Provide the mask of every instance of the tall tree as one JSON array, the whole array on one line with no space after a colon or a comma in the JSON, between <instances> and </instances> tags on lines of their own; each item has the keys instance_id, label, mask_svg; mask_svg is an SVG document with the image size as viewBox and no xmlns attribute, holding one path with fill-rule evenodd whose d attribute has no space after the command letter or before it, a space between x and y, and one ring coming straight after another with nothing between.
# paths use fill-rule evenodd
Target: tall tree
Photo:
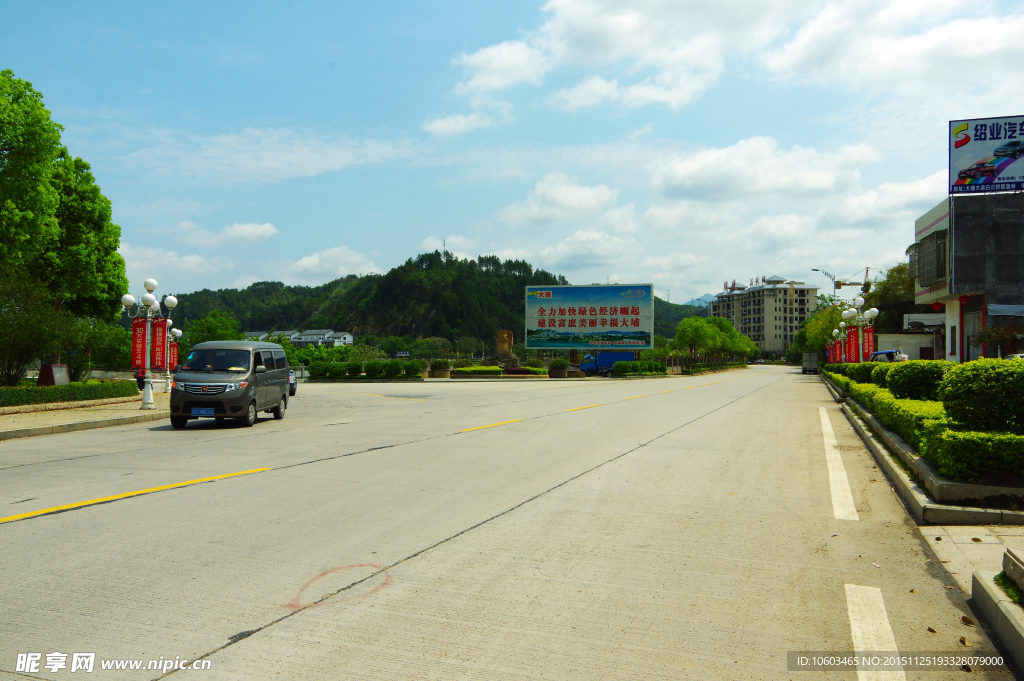
<instances>
[{"instance_id":1,"label":"tall tree","mask_svg":"<svg viewBox=\"0 0 1024 681\"><path fill-rule=\"evenodd\" d=\"M56 214L58 228L48 247L27 263L27 269L35 278L44 283L53 296L59 309L64 309L76 315L111 321L117 318L120 308L119 298L129 289L124 260L118 252L120 228L112 222L111 203L102 193L85 161L70 156L63 148L56 161L51 183L58 190L59 202Z\"/></svg>"},{"instance_id":2,"label":"tall tree","mask_svg":"<svg viewBox=\"0 0 1024 681\"><path fill-rule=\"evenodd\" d=\"M51 245L58 232L56 213L59 201L58 189L51 183L55 163L60 151L60 125L51 120L49 112L43 104L42 96L29 82L16 78L11 70L2 70L0 74L0 268L7 271L24 266Z\"/></svg>"}]
</instances>

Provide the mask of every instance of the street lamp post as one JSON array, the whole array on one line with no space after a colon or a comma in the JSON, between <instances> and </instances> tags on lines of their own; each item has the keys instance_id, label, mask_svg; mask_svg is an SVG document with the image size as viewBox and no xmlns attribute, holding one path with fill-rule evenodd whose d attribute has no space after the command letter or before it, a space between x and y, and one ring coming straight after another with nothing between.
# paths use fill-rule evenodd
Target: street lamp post
<instances>
[{"instance_id":1,"label":"street lamp post","mask_svg":"<svg viewBox=\"0 0 1024 681\"><path fill-rule=\"evenodd\" d=\"M850 320L850 326L857 327L858 331L856 336L857 344L856 362L863 362L864 327L872 327L875 319L880 313L876 308L871 308L865 311L860 311L865 303L864 297L856 297L853 307L843 311L841 315L844 320ZM838 340L846 340L848 336L848 324L844 321L839 324L840 329L834 329L833 336Z\"/></svg>"},{"instance_id":2,"label":"street lamp post","mask_svg":"<svg viewBox=\"0 0 1024 681\"><path fill-rule=\"evenodd\" d=\"M153 324L154 320L162 317L161 306L153 292L158 287L155 279L150 278L144 281L144 286L147 292L141 296L137 305L135 297L129 294L122 296L121 302L130 318L145 318L145 335L146 339L143 363L144 383L143 397L140 409L147 410L155 408L152 389L152 378L150 374L150 366L153 340L155 340L153 332ZM169 311L177 305L177 299L173 296L166 296L163 302ZM171 321L168 317L166 326L170 327ZM131 312L131 307L135 305L135 314ZM170 329L170 333L174 333L178 329ZM166 336L163 340L166 348ZM166 378L169 382L169 371ZM165 365L167 360L165 351ZM169 393L169 384L166 389Z\"/></svg>"}]
</instances>

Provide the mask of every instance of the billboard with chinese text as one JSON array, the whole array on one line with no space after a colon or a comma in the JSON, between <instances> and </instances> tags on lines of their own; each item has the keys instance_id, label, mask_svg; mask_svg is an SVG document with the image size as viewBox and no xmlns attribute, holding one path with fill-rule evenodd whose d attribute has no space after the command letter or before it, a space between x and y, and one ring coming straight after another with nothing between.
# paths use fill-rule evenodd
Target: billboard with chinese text
<instances>
[{"instance_id":1,"label":"billboard with chinese text","mask_svg":"<svg viewBox=\"0 0 1024 681\"><path fill-rule=\"evenodd\" d=\"M526 322L525 345L529 349L639 350L653 348L653 284L566 286L526 286Z\"/></svg>"},{"instance_id":2,"label":"billboard with chinese text","mask_svg":"<svg viewBox=\"0 0 1024 681\"><path fill-rule=\"evenodd\" d=\"M949 125L949 190L951 194L980 193L1024 190L1024 161L1019 160L1024 154L1024 116L951 121Z\"/></svg>"}]
</instances>

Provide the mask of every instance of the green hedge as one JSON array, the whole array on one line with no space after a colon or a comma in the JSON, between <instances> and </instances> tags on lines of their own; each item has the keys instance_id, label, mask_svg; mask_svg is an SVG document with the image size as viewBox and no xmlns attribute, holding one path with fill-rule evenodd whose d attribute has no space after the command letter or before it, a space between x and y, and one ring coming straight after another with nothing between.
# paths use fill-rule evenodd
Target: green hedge
<instances>
[{"instance_id":1,"label":"green hedge","mask_svg":"<svg viewBox=\"0 0 1024 681\"><path fill-rule=\"evenodd\" d=\"M894 365L894 363L884 362L876 363L875 367L871 373L871 382L884 388L887 388L887 376L889 372Z\"/></svg>"},{"instance_id":2,"label":"green hedge","mask_svg":"<svg viewBox=\"0 0 1024 681\"><path fill-rule=\"evenodd\" d=\"M501 367L495 366L473 366L469 367L458 367L453 370L453 376L490 376L494 375L499 376L503 373Z\"/></svg>"},{"instance_id":3,"label":"green hedge","mask_svg":"<svg viewBox=\"0 0 1024 681\"><path fill-rule=\"evenodd\" d=\"M59 386L29 386L7 387L0 388L0 407L47 403L81 401L134 396L140 394L135 381L105 381L96 383L77 382Z\"/></svg>"},{"instance_id":4,"label":"green hedge","mask_svg":"<svg viewBox=\"0 0 1024 681\"><path fill-rule=\"evenodd\" d=\"M844 376L839 374L826 371L820 371L820 374L823 375L830 380L839 388L847 394L851 394L852 381Z\"/></svg>"},{"instance_id":5,"label":"green hedge","mask_svg":"<svg viewBox=\"0 0 1024 681\"><path fill-rule=\"evenodd\" d=\"M362 363L358 361L351 361L344 364L344 374L350 378L355 378L359 377L363 369Z\"/></svg>"},{"instance_id":6,"label":"green hedge","mask_svg":"<svg viewBox=\"0 0 1024 681\"><path fill-rule=\"evenodd\" d=\"M413 359L404 362L404 369L406 377L422 377L422 373L424 365L421 361Z\"/></svg>"},{"instance_id":7,"label":"green hedge","mask_svg":"<svg viewBox=\"0 0 1024 681\"><path fill-rule=\"evenodd\" d=\"M403 370L402 361L397 359L391 359L383 363L383 374L385 378L396 378L402 374Z\"/></svg>"},{"instance_id":8,"label":"green hedge","mask_svg":"<svg viewBox=\"0 0 1024 681\"><path fill-rule=\"evenodd\" d=\"M554 358L549 361L549 370L563 371L568 369L569 364L567 360L563 358Z\"/></svg>"},{"instance_id":9,"label":"green hedge","mask_svg":"<svg viewBox=\"0 0 1024 681\"><path fill-rule=\"evenodd\" d=\"M1024 474L1024 436L1003 432L983 432L963 430L954 422L948 419L926 420L924 427L924 442L922 455L937 466L942 474L959 481L975 480L979 475Z\"/></svg>"},{"instance_id":10,"label":"green hedge","mask_svg":"<svg viewBox=\"0 0 1024 681\"><path fill-rule=\"evenodd\" d=\"M852 364L847 370L847 376L856 382L867 384L872 382L871 376L874 369L883 363L878 362L864 362Z\"/></svg>"},{"instance_id":11,"label":"green hedge","mask_svg":"<svg viewBox=\"0 0 1024 681\"><path fill-rule=\"evenodd\" d=\"M876 414L881 421L895 431L915 449L920 449L923 438L923 430L924 420L945 418L946 414L940 402L908 399L898 399L888 390L879 390L874 393L874 406Z\"/></svg>"},{"instance_id":12,"label":"green hedge","mask_svg":"<svg viewBox=\"0 0 1024 681\"><path fill-rule=\"evenodd\" d=\"M1024 434L1024 362L999 359L980 359L955 366L946 374L939 388L939 396L942 400L948 415L964 427L981 431L1009 431Z\"/></svg>"},{"instance_id":13,"label":"green hedge","mask_svg":"<svg viewBox=\"0 0 1024 681\"><path fill-rule=\"evenodd\" d=\"M451 366L448 359L439 358L431 360L429 367L433 371L440 371L449 370Z\"/></svg>"},{"instance_id":14,"label":"green hedge","mask_svg":"<svg viewBox=\"0 0 1024 681\"><path fill-rule=\"evenodd\" d=\"M384 366L383 362L376 360L372 360L366 362L363 368L366 378L373 379L378 378L383 374Z\"/></svg>"},{"instance_id":15,"label":"green hedge","mask_svg":"<svg viewBox=\"0 0 1024 681\"><path fill-rule=\"evenodd\" d=\"M849 392L851 397L871 412L875 410L874 401L876 395L880 392L888 393L889 392L880 386L869 383L853 383Z\"/></svg>"},{"instance_id":16,"label":"green hedge","mask_svg":"<svg viewBox=\"0 0 1024 681\"><path fill-rule=\"evenodd\" d=\"M956 365L944 360L913 360L895 363L886 376L886 386L898 399L936 400L938 388L946 373Z\"/></svg>"}]
</instances>

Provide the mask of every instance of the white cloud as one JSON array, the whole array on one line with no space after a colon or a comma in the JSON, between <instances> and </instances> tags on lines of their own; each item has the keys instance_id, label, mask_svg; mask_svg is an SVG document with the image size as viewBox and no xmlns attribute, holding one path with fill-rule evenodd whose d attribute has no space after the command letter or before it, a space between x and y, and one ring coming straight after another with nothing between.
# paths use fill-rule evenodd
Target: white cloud
<instances>
[{"instance_id":1,"label":"white cloud","mask_svg":"<svg viewBox=\"0 0 1024 681\"><path fill-rule=\"evenodd\" d=\"M310 177L354 166L381 163L411 156L412 151L409 143L384 140L355 140L343 137L322 137L299 134L287 129L246 129L239 133L223 134L210 137L186 136L166 132L158 135L159 143L127 155L124 160L130 167L226 184L257 184L280 181L297 177Z\"/></svg>"},{"instance_id":2,"label":"white cloud","mask_svg":"<svg viewBox=\"0 0 1024 681\"><path fill-rule=\"evenodd\" d=\"M471 54L463 54L453 60L454 64L462 66L471 73L469 78L460 82L456 89L458 94L470 94L503 89L522 82L539 84L548 68L548 60L544 52L521 41L509 41L486 47Z\"/></svg>"},{"instance_id":3,"label":"white cloud","mask_svg":"<svg viewBox=\"0 0 1024 681\"><path fill-rule=\"evenodd\" d=\"M125 260L129 278L134 280L138 274L143 274L143 279L152 276L143 273L160 271L180 273L204 273L213 265L212 261L198 254L181 255L176 251L155 247L135 246L122 239L118 251ZM218 266L224 266L233 267L233 264L228 264L218 261Z\"/></svg>"},{"instance_id":4,"label":"white cloud","mask_svg":"<svg viewBox=\"0 0 1024 681\"><path fill-rule=\"evenodd\" d=\"M865 144L844 147L834 154L823 153L811 148L795 146L788 150L781 150L774 138L752 137L727 148L703 150L689 155L680 155L661 162L654 172L653 180L656 190L665 196L725 196L739 194L808 194L819 195L849 190L856 187L860 179L859 165L877 158L875 152Z\"/></svg>"},{"instance_id":5,"label":"white cloud","mask_svg":"<svg viewBox=\"0 0 1024 681\"><path fill-rule=\"evenodd\" d=\"M838 204L836 211L843 220L856 221L910 211L915 212L915 218L943 198L948 192L948 171L943 169L927 177L918 180L901 183L886 182L875 189L849 197Z\"/></svg>"},{"instance_id":6,"label":"white cloud","mask_svg":"<svg viewBox=\"0 0 1024 681\"><path fill-rule=\"evenodd\" d=\"M670 203L659 203L651 205L644 213L642 220L645 227L678 237L685 238L689 235L706 231L725 231L737 229L742 224L741 217L745 208L740 202L709 202L689 200L682 200Z\"/></svg>"},{"instance_id":7,"label":"white cloud","mask_svg":"<svg viewBox=\"0 0 1024 681\"><path fill-rule=\"evenodd\" d=\"M225 227L217 233L212 233L207 230L201 229L192 221L183 221L178 224L175 232L180 238L188 243L196 245L214 246L226 244L231 244L238 247L259 243L277 234L278 230L270 223L259 224L255 223L236 223Z\"/></svg>"},{"instance_id":8,"label":"white cloud","mask_svg":"<svg viewBox=\"0 0 1024 681\"><path fill-rule=\"evenodd\" d=\"M554 246L546 248L540 253L541 259L551 267L569 270L578 270L612 266L621 267L623 263L634 259L640 254L641 248L633 238L611 235L596 229L582 229L574 232L572 236L564 239Z\"/></svg>"},{"instance_id":9,"label":"white cloud","mask_svg":"<svg viewBox=\"0 0 1024 681\"><path fill-rule=\"evenodd\" d=\"M434 135L447 136L492 126L494 122L490 116L479 112L475 112L469 115L455 114L435 119L422 125L423 129Z\"/></svg>"},{"instance_id":10,"label":"white cloud","mask_svg":"<svg viewBox=\"0 0 1024 681\"><path fill-rule=\"evenodd\" d=\"M832 84L837 82L874 91L887 90L921 93L933 98L938 88L945 92L950 86L950 74L962 74L956 81L958 93L978 90L1007 90L1007 76L1024 57L1024 44L1020 39L1024 26L1024 14L1019 10L1004 15L994 10L994 5L956 0L936 2L921 0L844 0L829 3L801 27L790 41L764 55L765 64L774 72L792 78Z\"/></svg>"},{"instance_id":11,"label":"white cloud","mask_svg":"<svg viewBox=\"0 0 1024 681\"><path fill-rule=\"evenodd\" d=\"M599 76L593 76L573 88L560 90L552 98L553 103L562 108L569 111L574 111L578 109L592 107L607 102L618 100L622 96L617 80L608 81Z\"/></svg>"},{"instance_id":12,"label":"white cloud","mask_svg":"<svg viewBox=\"0 0 1024 681\"><path fill-rule=\"evenodd\" d=\"M289 280L298 283L321 284L333 279L353 274L382 273L372 260L362 253L341 245L309 255L289 264L287 268Z\"/></svg>"},{"instance_id":13,"label":"white cloud","mask_svg":"<svg viewBox=\"0 0 1024 681\"><path fill-rule=\"evenodd\" d=\"M475 259L475 256L471 255L468 249L473 249L475 242L463 236L457 235L452 235L443 240L434 236L430 236L426 238L421 242L420 247L421 251L430 252L436 251L441 252L445 250L458 258L466 260Z\"/></svg>"},{"instance_id":14,"label":"white cloud","mask_svg":"<svg viewBox=\"0 0 1024 681\"><path fill-rule=\"evenodd\" d=\"M577 180L562 173L551 173L538 181L525 202L510 205L499 211L498 217L504 221L540 224L560 220L582 217L593 214L614 205L617 201L618 191L604 185L588 186L579 184Z\"/></svg>"}]
</instances>

